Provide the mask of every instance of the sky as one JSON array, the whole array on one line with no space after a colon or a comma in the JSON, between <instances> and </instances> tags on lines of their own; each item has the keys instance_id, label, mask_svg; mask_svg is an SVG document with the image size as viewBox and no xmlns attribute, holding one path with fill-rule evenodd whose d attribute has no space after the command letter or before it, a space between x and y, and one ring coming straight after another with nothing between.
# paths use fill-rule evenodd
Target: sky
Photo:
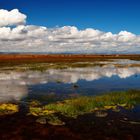
<instances>
[{"instance_id":1,"label":"sky","mask_svg":"<svg viewBox=\"0 0 140 140\"><path fill-rule=\"evenodd\" d=\"M140 12L140 0L35 0L31 0L27 1L23 0L5 0L0 2L0 52L32 52L55 53L140 53Z\"/></svg>"}]
</instances>

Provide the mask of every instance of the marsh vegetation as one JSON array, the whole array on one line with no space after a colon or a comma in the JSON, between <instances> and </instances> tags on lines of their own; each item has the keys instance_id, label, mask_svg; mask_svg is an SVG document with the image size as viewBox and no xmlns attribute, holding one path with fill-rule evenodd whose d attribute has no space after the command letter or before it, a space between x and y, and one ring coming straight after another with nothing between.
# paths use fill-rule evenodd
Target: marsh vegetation
<instances>
[{"instance_id":1,"label":"marsh vegetation","mask_svg":"<svg viewBox=\"0 0 140 140\"><path fill-rule=\"evenodd\" d=\"M108 110L111 110L115 112L119 112L121 108L128 110L130 110L134 108L135 106L140 105L140 91L138 90L128 90L130 91L117 92L107 93L103 95L97 96L81 96L56 102L43 105L39 101L35 100L30 101L27 105L27 109L28 107L29 109L26 115L32 115L38 117L42 117L48 119L51 124L56 124L58 121L58 124L61 124L61 120L58 119L57 115L60 114L66 117L69 117L76 118L80 115L83 115L89 113L93 113L97 116L103 116L103 112L106 115ZM0 115L4 115L11 114L18 112L18 105L14 104L6 103L8 104L4 103L0 105Z\"/></svg>"}]
</instances>

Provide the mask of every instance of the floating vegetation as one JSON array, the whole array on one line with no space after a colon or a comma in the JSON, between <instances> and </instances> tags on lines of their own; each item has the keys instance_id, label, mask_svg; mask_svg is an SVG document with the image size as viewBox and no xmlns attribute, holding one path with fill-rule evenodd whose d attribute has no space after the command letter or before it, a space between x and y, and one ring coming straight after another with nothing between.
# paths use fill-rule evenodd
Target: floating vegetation
<instances>
[{"instance_id":1,"label":"floating vegetation","mask_svg":"<svg viewBox=\"0 0 140 140\"><path fill-rule=\"evenodd\" d=\"M0 115L7 115L12 114L18 112L18 105L13 104L9 103L5 104L7 103L2 103L4 104L0 104Z\"/></svg>"},{"instance_id":2,"label":"floating vegetation","mask_svg":"<svg viewBox=\"0 0 140 140\"><path fill-rule=\"evenodd\" d=\"M35 100L34 100L30 102L29 105L30 106L35 107L36 106L40 106L41 104L39 101Z\"/></svg>"},{"instance_id":3,"label":"floating vegetation","mask_svg":"<svg viewBox=\"0 0 140 140\"><path fill-rule=\"evenodd\" d=\"M103 111L96 111L95 114L96 117L105 117L109 114L107 112Z\"/></svg>"},{"instance_id":4,"label":"floating vegetation","mask_svg":"<svg viewBox=\"0 0 140 140\"><path fill-rule=\"evenodd\" d=\"M35 121L38 123L42 124L46 124L47 123L46 118L42 117L40 118L39 118Z\"/></svg>"},{"instance_id":5,"label":"floating vegetation","mask_svg":"<svg viewBox=\"0 0 140 140\"><path fill-rule=\"evenodd\" d=\"M57 116L61 115L65 117L77 118L77 116L86 114L87 113L93 113L97 117L107 117L108 115L108 110L112 110L113 111L118 112L122 109L120 108L127 109L133 109L136 105L140 104L140 90L131 90L127 91L119 92L114 92L102 95L94 96L83 96L72 98L57 102L51 103L49 103L45 105L43 105L38 101L37 100L29 102L28 107L29 110L28 115L31 115L37 117L36 123L37 122L41 124L45 124L48 123L52 125L64 125L65 123ZM14 104L6 103L8 104L1 104L0 107L0 115L4 115L11 114L18 112L18 105Z\"/></svg>"},{"instance_id":6,"label":"floating vegetation","mask_svg":"<svg viewBox=\"0 0 140 140\"><path fill-rule=\"evenodd\" d=\"M47 124L54 125L65 125L65 121L64 123L56 114L47 114L49 115L45 115L41 117L39 117L36 121L37 123L44 124L49 123Z\"/></svg>"},{"instance_id":7,"label":"floating vegetation","mask_svg":"<svg viewBox=\"0 0 140 140\"><path fill-rule=\"evenodd\" d=\"M54 125L65 125L65 121L64 123L58 116L54 114L51 114L47 116L48 122L49 124Z\"/></svg>"},{"instance_id":8,"label":"floating vegetation","mask_svg":"<svg viewBox=\"0 0 140 140\"><path fill-rule=\"evenodd\" d=\"M51 111L58 112L65 116L72 117L76 117L79 115L83 115L83 114L97 111L102 110L113 110L116 112L120 111L119 110L119 108L130 109L132 109L136 104L140 104L140 91L132 90L128 91L118 92L109 93L104 95L96 96L89 96L91 97L83 96L71 99L68 99L61 102L49 104L43 107L43 108Z\"/></svg>"},{"instance_id":9,"label":"floating vegetation","mask_svg":"<svg viewBox=\"0 0 140 140\"><path fill-rule=\"evenodd\" d=\"M55 111L46 109L43 107L29 107L29 111L30 113L28 114L35 116L47 116L47 115L55 113Z\"/></svg>"}]
</instances>

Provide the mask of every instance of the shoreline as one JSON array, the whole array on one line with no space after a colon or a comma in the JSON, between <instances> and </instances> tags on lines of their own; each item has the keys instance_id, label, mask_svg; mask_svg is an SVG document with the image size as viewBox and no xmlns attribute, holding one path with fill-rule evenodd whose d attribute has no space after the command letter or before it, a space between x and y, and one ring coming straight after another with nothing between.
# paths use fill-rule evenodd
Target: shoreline
<instances>
[{"instance_id":1,"label":"shoreline","mask_svg":"<svg viewBox=\"0 0 140 140\"><path fill-rule=\"evenodd\" d=\"M7 62L11 63L18 62L20 63L25 62L26 63L30 62L28 63L37 62L49 62L47 63L52 62L80 62L91 61L100 60L98 61L102 60L117 59L127 59L136 60L140 60L140 54L124 54L102 55L103 54L99 55L81 54L0 54L0 63L4 63Z\"/></svg>"}]
</instances>

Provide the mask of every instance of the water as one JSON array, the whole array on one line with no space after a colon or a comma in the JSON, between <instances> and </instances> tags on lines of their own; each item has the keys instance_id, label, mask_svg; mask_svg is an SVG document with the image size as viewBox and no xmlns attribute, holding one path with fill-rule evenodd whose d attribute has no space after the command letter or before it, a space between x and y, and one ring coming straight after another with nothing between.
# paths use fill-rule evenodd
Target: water
<instances>
[{"instance_id":1,"label":"water","mask_svg":"<svg viewBox=\"0 0 140 140\"><path fill-rule=\"evenodd\" d=\"M0 72L0 102L15 101L25 101L29 99L37 99L43 102L43 98L52 97L57 99L55 100L61 100L65 98L68 98L72 96L83 95L97 95L112 91L119 91L133 89L140 89L140 61L124 60L115 60L111 61L99 61L97 66L97 61L95 66L79 67L68 67L64 69L54 69L50 68L42 72L40 71L18 71L14 70L10 71L9 70Z\"/></svg>"},{"instance_id":2,"label":"water","mask_svg":"<svg viewBox=\"0 0 140 140\"><path fill-rule=\"evenodd\" d=\"M80 140L87 139L121 139L125 140L136 139L140 139L139 131L140 129L140 100L139 96L140 90L140 61L124 60L113 60L92 62L81 62L73 64L60 64L59 62L60 67L54 66L59 64L45 64L43 70L37 70L36 67L33 67L34 70L26 70L27 65L23 66L4 67L0 68L0 139L4 140L7 139L46 139L76 139ZM126 91L131 90L128 92L122 92L121 96L115 93L100 100L92 100L92 102L97 104L97 107L91 107L89 100L85 103L86 96L90 97L93 99L95 95L99 95L106 94L113 91ZM63 105L67 102L57 102L71 97L72 99L77 97L85 95L84 96L82 101L74 102L66 107ZM44 109L50 103L54 103L54 105L59 105L61 111L57 111L51 114L43 113L56 110ZM67 115L72 112L77 113L82 112L82 115L68 117ZM107 104L100 108L98 104L103 104L105 99L108 104ZM111 106L116 107L111 109L105 109L105 106ZM121 99L124 103L119 103ZM41 66L44 64L35 64ZM115 98L108 98L111 96ZM63 126L59 125L63 123Z\"/></svg>"}]
</instances>

